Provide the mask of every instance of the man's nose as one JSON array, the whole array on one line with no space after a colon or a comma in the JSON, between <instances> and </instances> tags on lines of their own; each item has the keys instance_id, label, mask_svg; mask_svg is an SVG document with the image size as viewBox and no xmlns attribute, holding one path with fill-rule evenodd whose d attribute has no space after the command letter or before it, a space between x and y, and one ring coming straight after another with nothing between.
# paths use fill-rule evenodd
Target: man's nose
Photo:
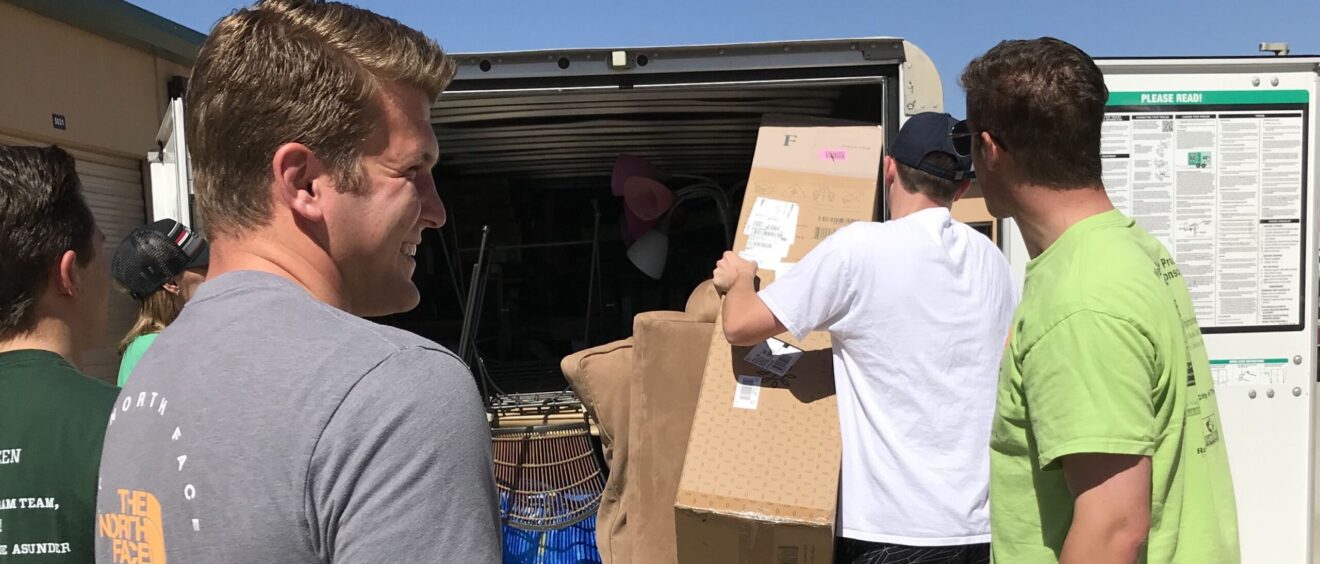
<instances>
[{"instance_id":1,"label":"man's nose","mask_svg":"<svg viewBox=\"0 0 1320 564\"><path fill-rule=\"evenodd\" d=\"M426 174L423 182L418 183L421 193L422 201L421 220L425 228L440 228L445 224L447 217L444 204L440 198L432 175Z\"/></svg>"}]
</instances>

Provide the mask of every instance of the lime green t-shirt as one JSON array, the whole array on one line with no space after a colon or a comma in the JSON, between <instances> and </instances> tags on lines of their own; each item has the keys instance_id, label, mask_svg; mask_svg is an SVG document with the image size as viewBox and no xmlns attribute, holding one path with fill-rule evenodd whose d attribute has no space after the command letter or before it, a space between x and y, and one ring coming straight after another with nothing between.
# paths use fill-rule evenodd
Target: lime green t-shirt
<instances>
[{"instance_id":1,"label":"lime green t-shirt","mask_svg":"<svg viewBox=\"0 0 1320 564\"><path fill-rule=\"evenodd\" d=\"M122 357L117 379L117 385L122 388L126 383L134 368L138 362L154 341L159 334L157 333L148 333L139 336L134 339L125 350Z\"/></svg>"},{"instance_id":2,"label":"lime green t-shirt","mask_svg":"<svg viewBox=\"0 0 1320 564\"><path fill-rule=\"evenodd\" d=\"M1207 356L1185 282L1164 245L1116 210L1085 219L1071 227L1056 242L1028 264L1024 291L1002 362L991 440L991 526L994 561L1003 564L1056 563L1071 525L1074 504L1059 459L1070 454L1105 453L1149 456L1152 460L1151 527L1141 562L1204 564L1240 562L1234 494Z\"/></svg>"}]
</instances>

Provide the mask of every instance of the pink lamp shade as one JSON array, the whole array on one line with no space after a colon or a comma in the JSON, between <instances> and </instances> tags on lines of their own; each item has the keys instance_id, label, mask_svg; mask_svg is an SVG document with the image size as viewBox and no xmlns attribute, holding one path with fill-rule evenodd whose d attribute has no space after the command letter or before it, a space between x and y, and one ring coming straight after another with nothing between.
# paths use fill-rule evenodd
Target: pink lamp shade
<instances>
[{"instance_id":1,"label":"pink lamp shade","mask_svg":"<svg viewBox=\"0 0 1320 564\"><path fill-rule=\"evenodd\" d=\"M673 204L673 193L663 184L655 179L639 176L632 176L625 181L623 193L625 208L632 212L639 218L645 220L656 220L665 214Z\"/></svg>"},{"instance_id":2,"label":"pink lamp shade","mask_svg":"<svg viewBox=\"0 0 1320 564\"><path fill-rule=\"evenodd\" d=\"M649 161L633 155L621 154L616 159L612 172L611 189L614 196L623 196L625 183L629 178L637 176L652 178L658 178L661 174Z\"/></svg>"}]
</instances>

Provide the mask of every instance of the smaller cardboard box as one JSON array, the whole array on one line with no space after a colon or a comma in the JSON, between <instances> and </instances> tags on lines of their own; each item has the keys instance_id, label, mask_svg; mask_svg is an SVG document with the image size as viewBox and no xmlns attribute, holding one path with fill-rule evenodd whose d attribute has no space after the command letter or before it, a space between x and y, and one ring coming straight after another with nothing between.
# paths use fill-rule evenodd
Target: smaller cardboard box
<instances>
[{"instance_id":1,"label":"smaller cardboard box","mask_svg":"<svg viewBox=\"0 0 1320 564\"><path fill-rule=\"evenodd\" d=\"M721 322L716 322L675 505L679 563L831 564L841 455L830 336L824 332L812 333L799 342L787 334L752 347L732 347L724 338ZM882 135L880 126L771 118L761 128L738 228L734 249L759 263L762 284L772 283L775 276L787 270L830 234L852 222L873 220L877 207Z\"/></svg>"},{"instance_id":2,"label":"smaller cardboard box","mask_svg":"<svg viewBox=\"0 0 1320 564\"><path fill-rule=\"evenodd\" d=\"M679 563L716 563L831 564L840 459L839 427L832 375L832 355L828 333L812 333L800 343L785 335L779 343L802 352L782 377L747 359L766 358L769 346L732 347L723 339L722 325L717 322L675 505Z\"/></svg>"}]
</instances>

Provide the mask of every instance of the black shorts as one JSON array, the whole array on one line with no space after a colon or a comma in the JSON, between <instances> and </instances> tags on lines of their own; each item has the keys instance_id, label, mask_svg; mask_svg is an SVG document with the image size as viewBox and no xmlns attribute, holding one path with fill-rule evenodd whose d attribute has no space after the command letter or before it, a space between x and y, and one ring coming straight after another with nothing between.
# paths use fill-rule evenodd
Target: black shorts
<instances>
[{"instance_id":1,"label":"black shorts","mask_svg":"<svg viewBox=\"0 0 1320 564\"><path fill-rule=\"evenodd\" d=\"M988 564L990 560L990 547L989 543L953 546L922 547L870 542L839 537L836 543L834 564Z\"/></svg>"}]
</instances>

